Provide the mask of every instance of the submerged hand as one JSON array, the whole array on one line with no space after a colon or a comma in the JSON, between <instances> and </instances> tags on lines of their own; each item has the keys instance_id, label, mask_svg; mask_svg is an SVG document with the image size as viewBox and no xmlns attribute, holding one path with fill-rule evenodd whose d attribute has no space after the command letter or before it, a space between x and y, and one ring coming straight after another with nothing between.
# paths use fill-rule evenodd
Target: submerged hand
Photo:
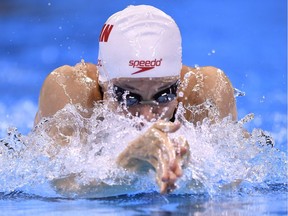
<instances>
[{"instance_id":1,"label":"submerged hand","mask_svg":"<svg viewBox=\"0 0 288 216\"><path fill-rule=\"evenodd\" d=\"M141 171L150 167L154 168L156 172L156 180L160 188L160 193L168 193L176 188L175 182L182 174L182 162L183 156L187 153L188 149L188 142L184 139L172 140L168 137L168 133L172 133L176 131L180 128L180 123L175 123L162 121L158 121L151 127L142 135L130 143L126 149L118 156L117 161L118 165L128 169L134 170Z\"/></svg>"}]
</instances>

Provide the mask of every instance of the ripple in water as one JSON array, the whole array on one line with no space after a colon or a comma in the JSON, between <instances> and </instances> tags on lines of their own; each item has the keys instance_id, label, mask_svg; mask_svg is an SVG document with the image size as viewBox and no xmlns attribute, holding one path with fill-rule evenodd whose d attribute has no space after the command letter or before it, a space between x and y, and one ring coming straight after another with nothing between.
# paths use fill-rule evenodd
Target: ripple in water
<instances>
[{"instance_id":1,"label":"ripple in water","mask_svg":"<svg viewBox=\"0 0 288 216\"><path fill-rule=\"evenodd\" d=\"M53 117L44 119L26 136L20 134L16 128L9 128L6 137L0 141L0 192L8 194L13 191L23 191L27 193L50 197L62 195L69 197L100 197L158 191L158 187L155 181L155 174L152 170L147 173L132 173L116 166L116 158L124 150L128 143L141 134L153 124L139 117L129 118L110 112L106 105L100 103L95 105L92 117L88 119L80 116L81 107L70 105L59 111ZM173 193L178 194L189 193L187 194L207 193L212 196L224 192L230 192L249 191L253 188L267 188L271 184L285 184L287 177L286 167L287 161L287 155L273 146L273 140L268 133L259 129L254 129L249 137L244 138L245 122L253 120L253 115L248 115L238 122L234 122L228 117L212 125L208 120L204 120L202 124L194 125L185 120L183 116L184 109L180 109L175 118L182 122L182 126L176 133L168 135L173 139L181 136L186 138L190 147L190 154L183 175L177 182L178 188ZM64 186L57 194L51 182L60 186L68 180L70 180L68 193ZM53 139L48 134L56 133L57 137Z\"/></svg>"}]
</instances>

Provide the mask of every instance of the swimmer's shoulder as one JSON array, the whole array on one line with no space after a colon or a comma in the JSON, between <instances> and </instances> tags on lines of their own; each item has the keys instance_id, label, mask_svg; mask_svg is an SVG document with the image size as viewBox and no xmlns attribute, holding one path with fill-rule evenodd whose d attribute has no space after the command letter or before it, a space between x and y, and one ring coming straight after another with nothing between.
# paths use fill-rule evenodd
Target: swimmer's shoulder
<instances>
[{"instance_id":1,"label":"swimmer's shoulder","mask_svg":"<svg viewBox=\"0 0 288 216\"><path fill-rule=\"evenodd\" d=\"M182 82L186 82L186 86L188 87L192 87L198 83L199 85L199 81L204 82L205 86L210 89L212 87L216 84L216 79L220 79L224 82L230 87L228 88L233 88L231 82L227 76L224 72L224 71L219 68L212 66L195 67L191 67L183 65L182 68L180 76L180 81Z\"/></svg>"},{"instance_id":2,"label":"swimmer's shoulder","mask_svg":"<svg viewBox=\"0 0 288 216\"><path fill-rule=\"evenodd\" d=\"M68 76L72 78L78 75L82 76L81 75L85 76L98 83L98 72L97 67L95 64L83 62L79 62L81 63L78 63L74 66L67 65L63 65L55 69L51 72L47 78L57 77L57 76L61 75Z\"/></svg>"},{"instance_id":3,"label":"swimmer's shoulder","mask_svg":"<svg viewBox=\"0 0 288 216\"><path fill-rule=\"evenodd\" d=\"M72 96L77 94L76 93L80 91L86 94L90 95L89 98L95 101L102 100L102 94L101 89L98 82L98 72L96 64L81 62L73 66L68 65L64 65L55 69L49 74L44 82L43 87L48 86L54 88L54 87L65 83L66 88L71 90Z\"/></svg>"},{"instance_id":4,"label":"swimmer's shoulder","mask_svg":"<svg viewBox=\"0 0 288 216\"><path fill-rule=\"evenodd\" d=\"M213 75L218 72L222 70L218 68L213 66L194 67L190 67L190 66L183 65L181 70L180 79L183 80L188 78L189 79L193 78L193 76L188 76L191 74L199 74L208 75Z\"/></svg>"},{"instance_id":5,"label":"swimmer's shoulder","mask_svg":"<svg viewBox=\"0 0 288 216\"><path fill-rule=\"evenodd\" d=\"M184 65L183 64L182 69L180 75L180 80L182 84L181 86L182 86L181 90L186 96L187 94L191 95L191 89L193 89L195 85L199 85L201 84L203 86L202 84L209 82L209 80L213 81L213 80L220 69L212 66L196 67L191 67ZM194 94L193 98L195 96ZM193 92L196 93L198 92Z\"/></svg>"},{"instance_id":6,"label":"swimmer's shoulder","mask_svg":"<svg viewBox=\"0 0 288 216\"><path fill-rule=\"evenodd\" d=\"M191 67L183 65L181 72L180 78L181 84L179 90L180 94L178 96L178 102L183 104L184 107L200 106L208 99L214 103L217 107L219 111L221 118L225 117L232 113L233 119L237 119L236 104L235 106L234 90L232 85L229 79L222 70L216 67L211 66L199 67ZM205 110L202 115L199 111L199 115L191 112L186 112L185 118L194 122L200 121L208 115Z\"/></svg>"},{"instance_id":7,"label":"swimmer's shoulder","mask_svg":"<svg viewBox=\"0 0 288 216\"><path fill-rule=\"evenodd\" d=\"M78 92L83 91L90 95L89 97L95 101L102 100L102 94L101 89L98 83L98 70L96 65L91 63L81 62L74 66L66 65L61 66L52 71L47 77L44 83L44 86L47 82L51 85L58 85L59 81L64 82L67 87L71 87L75 91L74 95Z\"/></svg>"},{"instance_id":8,"label":"swimmer's shoulder","mask_svg":"<svg viewBox=\"0 0 288 216\"><path fill-rule=\"evenodd\" d=\"M96 65L89 63L80 62L74 66L64 65L53 70L46 78L42 86L39 97L38 111L35 118L35 125L44 117L48 117L53 115L59 110L60 110L68 104L79 104L85 109L89 110L93 108L95 101L102 100L102 95L100 87L98 83L98 73ZM87 116L88 116L92 113L88 113Z\"/></svg>"}]
</instances>

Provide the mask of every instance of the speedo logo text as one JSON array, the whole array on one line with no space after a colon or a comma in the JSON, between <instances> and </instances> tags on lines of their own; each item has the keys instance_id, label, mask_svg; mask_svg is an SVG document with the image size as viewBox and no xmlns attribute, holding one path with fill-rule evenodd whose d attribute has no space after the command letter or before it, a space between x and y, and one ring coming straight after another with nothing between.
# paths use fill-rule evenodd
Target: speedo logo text
<instances>
[{"instance_id":1,"label":"speedo logo text","mask_svg":"<svg viewBox=\"0 0 288 216\"><path fill-rule=\"evenodd\" d=\"M151 60L130 60L129 62L129 66L135 68L137 68L140 69L132 73L132 75L144 72L155 68L161 66L162 62L162 58L158 60L157 59Z\"/></svg>"}]
</instances>

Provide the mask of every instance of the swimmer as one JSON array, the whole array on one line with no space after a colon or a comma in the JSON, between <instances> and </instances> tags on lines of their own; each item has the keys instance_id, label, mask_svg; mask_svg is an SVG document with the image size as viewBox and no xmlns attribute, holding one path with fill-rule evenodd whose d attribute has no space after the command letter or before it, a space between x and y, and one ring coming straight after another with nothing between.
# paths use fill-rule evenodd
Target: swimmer
<instances>
[{"instance_id":1,"label":"swimmer","mask_svg":"<svg viewBox=\"0 0 288 216\"><path fill-rule=\"evenodd\" d=\"M170 140L168 134L178 130L182 124L175 118L175 113L180 105L186 110L184 116L187 121L196 124L206 118L214 122L230 115L235 122L237 118L236 104L234 97L234 90L227 76L219 69L211 66L203 67L191 67L183 65L182 58L181 34L177 25L173 19L162 11L154 7L146 5L130 6L112 15L105 23L99 37L99 51L97 64L87 63L82 62L73 67L65 65L58 68L48 75L41 89L39 100L39 108L35 118L35 126L42 118L52 116L68 104L79 104L89 112L80 113L88 119L92 114L95 101L108 101L110 110L117 110L118 106L123 108L121 114L129 116L142 116L147 120L155 123L139 137L128 144L126 149L115 159L120 167L133 171L140 171L149 165L156 173L156 180L162 193L167 193L175 189L177 179L181 178L182 170L185 165L185 159L189 154L187 141L182 139ZM59 191L68 191L73 181L73 177L54 182Z\"/></svg>"}]
</instances>

